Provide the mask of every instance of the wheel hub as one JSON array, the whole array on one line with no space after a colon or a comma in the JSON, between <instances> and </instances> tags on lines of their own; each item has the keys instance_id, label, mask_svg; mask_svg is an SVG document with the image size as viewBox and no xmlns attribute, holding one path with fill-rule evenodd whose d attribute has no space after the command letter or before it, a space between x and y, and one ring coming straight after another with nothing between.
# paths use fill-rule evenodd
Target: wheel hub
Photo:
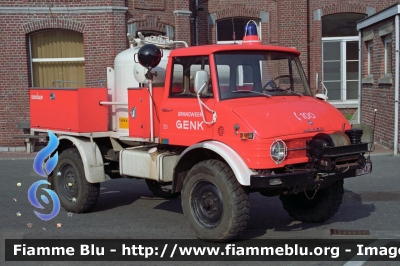
<instances>
[{"instance_id":1,"label":"wheel hub","mask_svg":"<svg viewBox=\"0 0 400 266\"><path fill-rule=\"evenodd\" d=\"M61 179L60 184L61 182L61 192L65 199L71 201L78 196L77 181L78 176L76 172L76 170L72 165L68 164L64 164L60 169L60 173L61 174L56 177Z\"/></svg>"},{"instance_id":2,"label":"wheel hub","mask_svg":"<svg viewBox=\"0 0 400 266\"><path fill-rule=\"evenodd\" d=\"M192 195L191 203L194 216L199 224L208 229L215 228L221 222L223 214L223 205L222 196L218 188L212 183L208 181L200 180L194 186L191 193Z\"/></svg>"},{"instance_id":3,"label":"wheel hub","mask_svg":"<svg viewBox=\"0 0 400 266\"><path fill-rule=\"evenodd\" d=\"M66 182L66 186L70 191L71 189L71 192L75 190L76 186L76 178L74 173L68 172L67 175L65 184Z\"/></svg>"},{"instance_id":4,"label":"wheel hub","mask_svg":"<svg viewBox=\"0 0 400 266\"><path fill-rule=\"evenodd\" d=\"M209 192L206 197L206 195L205 195L202 197L203 201L202 207L206 210L208 214L215 214L218 210L218 199L212 195L213 194Z\"/></svg>"}]
</instances>

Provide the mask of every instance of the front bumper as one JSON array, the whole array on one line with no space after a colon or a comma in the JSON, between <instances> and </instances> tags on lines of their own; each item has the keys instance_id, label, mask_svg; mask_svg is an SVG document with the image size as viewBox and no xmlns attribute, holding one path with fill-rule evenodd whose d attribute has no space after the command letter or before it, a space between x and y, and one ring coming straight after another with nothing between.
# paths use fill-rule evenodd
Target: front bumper
<instances>
[{"instance_id":1,"label":"front bumper","mask_svg":"<svg viewBox=\"0 0 400 266\"><path fill-rule=\"evenodd\" d=\"M312 170L308 171L282 174L268 175L250 175L250 188L255 190L264 189L287 189L296 188L301 189L310 187L314 187L316 185L320 185L320 187L325 187L337 180L356 176L356 170L349 170L342 173L324 174L320 176L318 175L316 170ZM280 179L281 184L276 184L276 181ZM270 183L274 183L273 185Z\"/></svg>"},{"instance_id":2,"label":"front bumper","mask_svg":"<svg viewBox=\"0 0 400 266\"><path fill-rule=\"evenodd\" d=\"M311 188L317 186L322 188L328 186L337 180L346 178L355 177L360 170L364 168L368 163L368 168L370 173L373 164L362 155L368 151L368 143L358 144L336 147L323 147L318 158L312 157L310 159L310 167L307 169L300 170L279 174L269 175L259 174L250 176L250 188L254 190L276 189L287 190L294 189L294 190ZM329 169L325 169L325 164L321 164L321 162L326 162L329 161Z\"/></svg>"}]
</instances>

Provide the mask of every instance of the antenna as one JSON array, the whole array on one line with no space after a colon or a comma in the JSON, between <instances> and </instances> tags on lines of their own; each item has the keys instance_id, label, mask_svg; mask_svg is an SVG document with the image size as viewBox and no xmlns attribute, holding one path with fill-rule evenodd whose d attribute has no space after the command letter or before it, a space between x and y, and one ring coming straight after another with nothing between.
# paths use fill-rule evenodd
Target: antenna
<instances>
[{"instance_id":1,"label":"antenna","mask_svg":"<svg viewBox=\"0 0 400 266\"><path fill-rule=\"evenodd\" d=\"M232 35L235 45L236 43L236 37L234 27L234 20L232 16L232 25L233 35Z\"/></svg>"}]
</instances>

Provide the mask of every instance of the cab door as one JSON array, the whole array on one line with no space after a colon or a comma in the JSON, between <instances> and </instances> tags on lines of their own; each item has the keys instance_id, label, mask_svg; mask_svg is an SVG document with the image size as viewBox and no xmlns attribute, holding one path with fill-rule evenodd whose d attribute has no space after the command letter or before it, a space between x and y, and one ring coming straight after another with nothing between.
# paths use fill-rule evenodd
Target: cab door
<instances>
[{"instance_id":1,"label":"cab door","mask_svg":"<svg viewBox=\"0 0 400 266\"><path fill-rule=\"evenodd\" d=\"M194 80L197 70L203 69L210 73L208 60L208 56L188 56L184 57L176 57L172 59L173 65L173 72L170 84L165 84L169 91L168 97L163 103L160 110L160 143L175 145L180 145L189 146L205 140L212 139L212 114L207 108L203 107L203 111L201 110L199 101L194 90ZM207 106L211 110L214 108L215 100L211 85L207 87L207 93L199 99Z\"/></svg>"}]
</instances>

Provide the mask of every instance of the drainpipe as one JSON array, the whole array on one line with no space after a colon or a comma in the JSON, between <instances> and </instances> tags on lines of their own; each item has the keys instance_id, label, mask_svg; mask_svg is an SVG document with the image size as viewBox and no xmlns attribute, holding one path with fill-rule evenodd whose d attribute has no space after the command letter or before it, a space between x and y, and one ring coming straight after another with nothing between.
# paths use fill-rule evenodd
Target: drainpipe
<instances>
[{"instance_id":1,"label":"drainpipe","mask_svg":"<svg viewBox=\"0 0 400 266\"><path fill-rule=\"evenodd\" d=\"M199 45L198 36L198 0L193 0L192 3L194 6L193 18L191 20L193 19L193 23L194 33L194 42L197 47Z\"/></svg>"},{"instance_id":2,"label":"drainpipe","mask_svg":"<svg viewBox=\"0 0 400 266\"><path fill-rule=\"evenodd\" d=\"M394 139L394 155L398 155L398 148L399 128L399 78L400 80L399 71L399 67L400 62L399 55L399 15L396 15L395 20L395 112Z\"/></svg>"},{"instance_id":3,"label":"drainpipe","mask_svg":"<svg viewBox=\"0 0 400 266\"><path fill-rule=\"evenodd\" d=\"M199 39L198 32L198 0L196 0L195 7L195 32L196 41L195 43L197 47L199 44L198 37Z\"/></svg>"},{"instance_id":4,"label":"drainpipe","mask_svg":"<svg viewBox=\"0 0 400 266\"><path fill-rule=\"evenodd\" d=\"M308 82L310 85L311 81L311 64L310 45L311 47L310 40L310 5L309 0L307 0L307 10L306 8L307 22L306 24L307 26L306 30L307 34L307 76ZM318 90L317 83L315 85L316 89L316 93Z\"/></svg>"},{"instance_id":5,"label":"drainpipe","mask_svg":"<svg viewBox=\"0 0 400 266\"><path fill-rule=\"evenodd\" d=\"M362 35L360 30L359 32L359 66L358 73L359 71L358 78L359 82L358 87L358 110L357 119L358 123L361 123L361 96L362 78L362 72L361 74L362 68Z\"/></svg>"}]
</instances>

